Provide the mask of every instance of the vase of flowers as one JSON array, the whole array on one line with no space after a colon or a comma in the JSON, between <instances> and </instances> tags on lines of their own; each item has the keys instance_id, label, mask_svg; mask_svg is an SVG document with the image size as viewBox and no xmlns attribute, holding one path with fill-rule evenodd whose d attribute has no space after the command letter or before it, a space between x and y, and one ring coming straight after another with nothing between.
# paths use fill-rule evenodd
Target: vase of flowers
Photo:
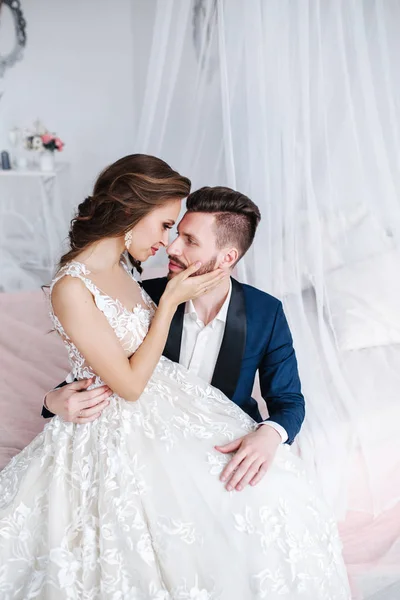
<instances>
[{"instance_id":1,"label":"vase of flowers","mask_svg":"<svg viewBox=\"0 0 400 600\"><path fill-rule=\"evenodd\" d=\"M50 172L55 170L55 151L63 151L64 144L59 137L55 134L48 132L39 122L39 126L37 123L35 132L30 132L25 138L25 147L29 150L36 151L39 155L39 161L40 169L45 172Z\"/></svg>"}]
</instances>

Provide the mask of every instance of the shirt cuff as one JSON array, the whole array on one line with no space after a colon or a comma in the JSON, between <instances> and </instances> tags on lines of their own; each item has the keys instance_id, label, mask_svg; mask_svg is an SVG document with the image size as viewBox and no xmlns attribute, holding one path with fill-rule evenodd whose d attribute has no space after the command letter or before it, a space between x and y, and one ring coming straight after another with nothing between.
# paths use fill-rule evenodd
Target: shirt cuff
<instances>
[{"instance_id":1,"label":"shirt cuff","mask_svg":"<svg viewBox=\"0 0 400 600\"><path fill-rule=\"evenodd\" d=\"M261 422L260 425L267 425L271 427L277 431L280 435L282 439L282 443L285 443L288 439L288 434L284 427L273 421L267 420L268 421Z\"/></svg>"}]
</instances>

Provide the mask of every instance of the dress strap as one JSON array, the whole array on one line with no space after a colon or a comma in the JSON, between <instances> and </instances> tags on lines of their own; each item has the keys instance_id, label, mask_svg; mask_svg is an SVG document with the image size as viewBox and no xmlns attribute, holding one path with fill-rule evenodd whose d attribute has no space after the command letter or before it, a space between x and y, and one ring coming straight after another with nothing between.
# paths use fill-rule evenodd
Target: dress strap
<instances>
[{"instance_id":1,"label":"dress strap","mask_svg":"<svg viewBox=\"0 0 400 600\"><path fill-rule=\"evenodd\" d=\"M50 309L50 316L54 324L55 329L61 336L66 341L73 347L73 345L70 339L58 318L54 312L51 297L54 285L65 276L67 275L81 279L87 289L91 292L95 299L100 291L87 276L90 272L85 265L77 261L71 261L59 270L52 281L50 287L49 299ZM79 353L76 349L76 357Z\"/></svg>"},{"instance_id":2,"label":"dress strap","mask_svg":"<svg viewBox=\"0 0 400 600\"><path fill-rule=\"evenodd\" d=\"M81 279L85 285L95 297L100 291L91 280L88 276L90 273L89 269L82 263L75 261L71 261L59 270L52 282L50 288L50 295L55 284L63 277L67 275Z\"/></svg>"}]
</instances>

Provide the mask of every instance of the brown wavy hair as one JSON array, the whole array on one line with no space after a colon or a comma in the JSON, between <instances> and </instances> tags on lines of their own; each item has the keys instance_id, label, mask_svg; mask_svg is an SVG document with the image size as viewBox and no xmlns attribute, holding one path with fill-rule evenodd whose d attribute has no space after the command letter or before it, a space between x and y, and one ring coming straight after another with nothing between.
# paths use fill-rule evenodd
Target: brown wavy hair
<instances>
[{"instance_id":1,"label":"brown wavy hair","mask_svg":"<svg viewBox=\"0 0 400 600\"><path fill-rule=\"evenodd\" d=\"M120 159L103 170L95 183L92 195L87 197L78 207L77 213L71 222L69 234L70 250L60 258L59 268L73 260L84 250L93 243L105 238L122 236L131 229L144 217L157 207L170 200L186 198L190 192L191 184L189 179L182 176L161 159L149 155L139 154L133 154ZM134 260L135 267L141 272L140 262Z\"/></svg>"}]
</instances>

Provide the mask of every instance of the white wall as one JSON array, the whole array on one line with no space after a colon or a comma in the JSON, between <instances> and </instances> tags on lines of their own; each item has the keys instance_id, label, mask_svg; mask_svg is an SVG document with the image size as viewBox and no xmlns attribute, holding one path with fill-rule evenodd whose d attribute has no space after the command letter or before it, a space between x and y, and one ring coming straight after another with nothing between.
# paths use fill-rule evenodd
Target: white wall
<instances>
[{"instance_id":1,"label":"white wall","mask_svg":"<svg viewBox=\"0 0 400 600\"><path fill-rule=\"evenodd\" d=\"M27 44L22 62L7 70L1 85L4 94L0 102L0 149L9 148L8 131L15 126L29 126L39 117L49 129L56 132L67 144L58 159L70 162L72 179L71 204L76 205L87 195L98 172L110 162L131 152L135 118L134 111L134 98L132 32L133 5L131 0L86 0L82 1L50 0L21 1L27 24Z\"/></svg>"}]
</instances>

